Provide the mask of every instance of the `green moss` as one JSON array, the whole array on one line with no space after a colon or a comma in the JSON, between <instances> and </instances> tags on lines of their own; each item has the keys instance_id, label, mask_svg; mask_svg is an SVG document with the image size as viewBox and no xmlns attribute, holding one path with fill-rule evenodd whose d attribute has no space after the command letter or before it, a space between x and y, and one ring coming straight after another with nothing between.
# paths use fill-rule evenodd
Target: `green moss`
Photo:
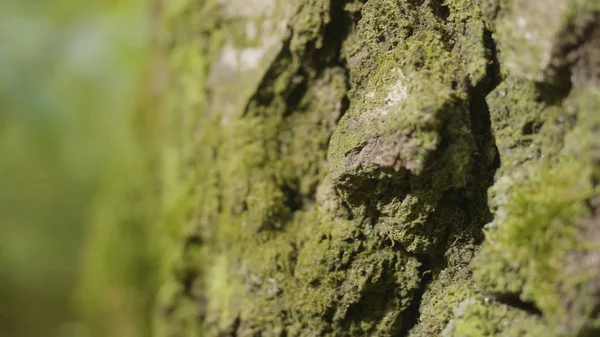
<instances>
[{"instance_id":1,"label":"green moss","mask_svg":"<svg viewBox=\"0 0 600 337\"><path fill-rule=\"evenodd\" d=\"M516 336L538 337L547 336L556 336L555 331L538 318L527 314L527 313L489 299L479 296L466 299L457 306L456 310L455 317L443 331L441 336L446 337L454 336L461 337L500 336L511 337Z\"/></svg>"},{"instance_id":2,"label":"green moss","mask_svg":"<svg viewBox=\"0 0 600 337\"><path fill-rule=\"evenodd\" d=\"M345 280L338 290L344 294L333 317L334 322L347 327L348 335L392 335L406 329L403 312L408 308L420 283L418 272L419 263L413 258L407 257L388 249L384 249L375 254L366 251L354 260Z\"/></svg>"},{"instance_id":3,"label":"green moss","mask_svg":"<svg viewBox=\"0 0 600 337\"><path fill-rule=\"evenodd\" d=\"M409 337L441 336L442 331L446 328L447 324L454 318L460 303L476 294L476 289L471 281L467 279L460 281L447 277L447 275L443 275L438 279L434 280L429 286L427 292L423 295L423 299L421 305L419 318L420 322L415 328L410 331Z\"/></svg>"},{"instance_id":4,"label":"green moss","mask_svg":"<svg viewBox=\"0 0 600 337\"><path fill-rule=\"evenodd\" d=\"M464 2L444 6L428 2L420 4L381 0L368 2L363 6L353 45L347 50L353 88L350 93L351 105L333 135L329 146L328 159L332 180L355 214L383 214L376 229L411 252L427 252L440 241L436 234L443 235L443 229L431 231L425 227L444 191L466 187L475 148L469 107L472 91L487 77L487 64L490 56L484 40L484 29L480 10L477 5ZM370 195L377 195L380 200L374 200Z\"/></svg>"},{"instance_id":5,"label":"green moss","mask_svg":"<svg viewBox=\"0 0 600 337\"><path fill-rule=\"evenodd\" d=\"M205 93L207 89L209 69L224 41L222 35L213 35L209 38L204 34L215 29L224 20L215 1L210 1L200 4L189 1L168 2L163 10L161 19L166 31L163 42L167 47L166 67L169 73L169 89L166 97L164 122L165 136L162 146L162 182L161 195L163 203L164 215L162 220L161 249L165 253L162 257L161 279L162 285L156 305L156 335L161 336L197 336L202 334L201 322L195 319L204 311L205 302L195 298L199 291L193 289L198 286L204 272L201 266L212 259L206 248L198 243L216 236L216 228L204 225L215 220L218 203L215 199L218 194L214 165L195 165L210 162L214 148L219 141L219 134L214 117L200 113L209 105Z\"/></svg>"},{"instance_id":6,"label":"green moss","mask_svg":"<svg viewBox=\"0 0 600 337\"><path fill-rule=\"evenodd\" d=\"M558 155L563 148L565 135L573 128L574 122L573 112L569 113L561 106L547 102L543 94L534 83L517 79L513 76L509 76L485 98L489 107L491 126L495 137L495 141L501 164L496 173L497 181L489 192L490 207L494 210L506 203L511 181L527 175L522 169Z\"/></svg>"},{"instance_id":7,"label":"green moss","mask_svg":"<svg viewBox=\"0 0 600 337\"><path fill-rule=\"evenodd\" d=\"M333 221L327 213L311 213L297 212L293 222L286 227L285 232L254 246L244 246L242 255L253 257L244 264L245 293L240 317L247 325L248 331L273 333L284 325L289 335L322 334L334 331L343 331L344 335L387 334L404 329L403 311L409 306L420 283L419 264L416 259L380 246L378 236L372 231L360 227L358 223L339 219ZM394 294L389 297L382 294Z\"/></svg>"},{"instance_id":8,"label":"green moss","mask_svg":"<svg viewBox=\"0 0 600 337\"><path fill-rule=\"evenodd\" d=\"M331 310L349 311L372 286L372 282L384 282L386 290L403 281L404 273L388 271L398 269L405 257L390 251L386 266L379 267L361 280L349 274L369 265L364 259L372 259L373 247L359 256L346 255L345 264L337 273L330 270L338 261L329 259L330 251L344 252L354 245L357 253L362 250L363 240L355 238L356 243L350 244L343 240L359 234L349 222L337 231L345 236L331 239L331 248L313 242L315 231L329 236L331 220L322 220L316 214L314 200L317 187L325 174L325 153L329 138L341 113L342 102L347 90L346 72L331 59L328 43L319 42L329 21L329 1L316 1L302 9L291 23L291 36L280 36L279 55L259 71L244 72L222 63L222 59L207 57L205 81L212 81L211 104L196 106L206 110L199 116L207 124L191 123L199 137L201 152L202 167L191 183L199 186L184 197L199 206L174 219L188 221L181 231L185 241L199 243L202 248L195 257L184 253L176 264L185 266L179 282L192 287L171 301L174 308L187 303L189 298L205 298L195 309L202 318L201 329L210 335L233 329L236 323L241 334L265 333L278 335L287 325L290 334L308 331L326 331L331 323L315 315ZM359 317L342 314L337 323L340 329L374 331L382 313L374 308L374 313L359 323ZM221 74L235 73L246 78L259 76L253 87L250 80L236 85L254 94L244 103L223 88L229 79ZM310 261L311 270L323 271L322 275L302 275L302 264L310 256L319 256L324 260ZM341 300L338 288L346 277L349 297ZM402 286L409 291L401 298L406 304L410 301L410 293L419 282ZM401 325L399 318L382 325L382 330ZM320 286L311 285L314 279L326 275ZM240 23L226 23L234 32ZM416 265L406 277L416 277ZM311 45L323 49L315 55ZM219 48L231 48L226 40ZM299 327L293 325L298 321L305 322ZM214 41L207 41L208 46L216 45ZM229 104L237 100L243 104ZM212 39L219 41L219 34ZM370 240L376 241L373 233Z\"/></svg>"},{"instance_id":9,"label":"green moss","mask_svg":"<svg viewBox=\"0 0 600 337\"><path fill-rule=\"evenodd\" d=\"M484 290L497 294L516 294L524 301L535 303L549 320L564 317L565 312L561 305L562 297L557 285L563 282L564 258L576 247L576 234L575 221L589 213L585 201L593 195L589 172L589 167L582 166L579 162L565 159L552 168L546 166L530 175L528 181L521 181L512 186L510 200L502 209L502 216L498 222L498 229L489 232L486 239L487 243L474 263L474 277ZM573 174L576 166L578 174Z\"/></svg>"},{"instance_id":10,"label":"green moss","mask_svg":"<svg viewBox=\"0 0 600 337\"><path fill-rule=\"evenodd\" d=\"M490 203L495 213L494 221L490 224L487 241L474 263L474 277L484 290L503 298L519 299L537 306L558 335L575 335L594 331L590 324L594 297L581 285L593 283L594 276L581 271L572 260L573 255L583 255L580 222L589 215L588 201L596 192L593 185L596 167L592 158L597 142L593 129L598 124L596 114L588 113L597 109L597 98L590 91L575 92L562 104L557 103L540 86L509 76L487 98L490 114L502 165L497 173L497 180L490 192ZM573 274L573 268L581 272Z\"/></svg>"},{"instance_id":11,"label":"green moss","mask_svg":"<svg viewBox=\"0 0 600 337\"><path fill-rule=\"evenodd\" d=\"M254 336L384 336L404 334L412 327L414 337L444 334L458 336L523 335L547 328L540 317L498 303L475 285L467 267L480 242L480 225L490 220L484 194L491 181L495 153L492 132L496 137L501 166L490 198L496 217L488 239L504 251L500 254L487 242L475 266L476 279L483 290L501 296L518 296L539 306L547 317L559 317L559 301L578 289L555 290L562 278L555 262L573 247L574 239L567 223L586 214L581 192L586 186L584 176L565 173L578 161L549 161L541 176L537 176L544 157L556 157L563 147L564 135L574 127L576 113L567 110L533 84L504 73L505 80L487 99L491 120L490 132L482 95L492 83L492 46L478 2L458 1L448 2L375 0L345 4L326 0L309 0L301 4L275 1L261 14L235 0L218 6L212 1L177 12L188 21L173 20L174 32L183 27L173 49L174 84L171 109L184 126L182 153L170 157L177 161L169 178L180 183L172 195L172 232L180 249L167 273L172 276L167 282L175 291L164 300L171 312L164 315L173 335L190 334ZM247 36L249 27L260 27L260 38ZM420 299L421 322L415 322L414 308ZM191 13L212 14L205 24ZM249 68L247 54L260 55ZM505 327L505 321L514 319L516 327Z\"/></svg>"},{"instance_id":12,"label":"green moss","mask_svg":"<svg viewBox=\"0 0 600 337\"><path fill-rule=\"evenodd\" d=\"M567 137L565 141L565 150L574 154L578 159L587 164L592 165L594 171L592 176L597 179L599 170L598 159L598 149L600 146L600 142L597 136L597 131L600 126L600 118L597 112L600 106L600 96L595 88L575 92L566 100L565 104L566 110L577 116L577 122L572 131Z\"/></svg>"}]
</instances>

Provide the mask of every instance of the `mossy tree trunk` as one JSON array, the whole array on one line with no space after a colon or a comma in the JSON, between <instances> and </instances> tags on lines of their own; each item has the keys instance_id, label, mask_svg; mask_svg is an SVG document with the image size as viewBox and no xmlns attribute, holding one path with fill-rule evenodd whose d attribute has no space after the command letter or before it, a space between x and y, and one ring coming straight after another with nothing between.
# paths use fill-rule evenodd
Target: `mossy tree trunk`
<instances>
[{"instance_id":1,"label":"mossy tree trunk","mask_svg":"<svg viewBox=\"0 0 600 337\"><path fill-rule=\"evenodd\" d=\"M600 4L593 0L447 0L185 0L166 2L163 11L170 81L167 101L171 133L164 150L164 196L169 211L165 219L168 241L164 279L157 306L157 332L162 336L595 336L600 333L600 207L598 186L600 155Z\"/></svg>"}]
</instances>

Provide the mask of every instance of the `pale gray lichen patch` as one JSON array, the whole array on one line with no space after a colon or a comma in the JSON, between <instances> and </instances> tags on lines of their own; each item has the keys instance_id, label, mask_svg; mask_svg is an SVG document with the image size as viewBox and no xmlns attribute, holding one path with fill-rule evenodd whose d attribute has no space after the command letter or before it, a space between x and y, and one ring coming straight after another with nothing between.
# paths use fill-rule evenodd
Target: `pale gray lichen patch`
<instances>
[{"instance_id":1,"label":"pale gray lichen patch","mask_svg":"<svg viewBox=\"0 0 600 337\"><path fill-rule=\"evenodd\" d=\"M224 41L221 50L208 71L208 80L211 90L211 110L219 110L228 120L232 120L244 107L249 98L256 90L266 73L281 51L289 33L287 29L295 9L296 2L257 1L250 6L245 1L239 2L226 2L222 4L223 20L230 23L229 33L221 37ZM250 34L256 37L249 38Z\"/></svg>"},{"instance_id":2,"label":"pale gray lichen patch","mask_svg":"<svg viewBox=\"0 0 600 337\"><path fill-rule=\"evenodd\" d=\"M499 45L503 56L504 66L516 76L539 82L545 82L567 88L570 82L580 87L588 86L598 81L598 74L593 70L600 61L597 50L597 42L598 18L600 14L600 7L596 1L564 0L553 0L549 2L541 2L521 0L512 0L505 10L500 12L501 20L497 21L497 33Z\"/></svg>"},{"instance_id":3,"label":"pale gray lichen patch","mask_svg":"<svg viewBox=\"0 0 600 337\"><path fill-rule=\"evenodd\" d=\"M234 18L255 18L262 15L269 17L273 15L277 9L278 3L276 0L218 0L218 2L222 7L225 14L230 17Z\"/></svg>"},{"instance_id":4,"label":"pale gray lichen patch","mask_svg":"<svg viewBox=\"0 0 600 337\"><path fill-rule=\"evenodd\" d=\"M370 165L374 166L392 168L397 171L403 168L410 170L414 170L419 167L419 162L415 163L411 162L416 144L415 140L405 135L399 134L383 138L377 136L368 140L361 146L354 149L346 155L346 161L345 166L347 170L355 170L361 167Z\"/></svg>"}]
</instances>

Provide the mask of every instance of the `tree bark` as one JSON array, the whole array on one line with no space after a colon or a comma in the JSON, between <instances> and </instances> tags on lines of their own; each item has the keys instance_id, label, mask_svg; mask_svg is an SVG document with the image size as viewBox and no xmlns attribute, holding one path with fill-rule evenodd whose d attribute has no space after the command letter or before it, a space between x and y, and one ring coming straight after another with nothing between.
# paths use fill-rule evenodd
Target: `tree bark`
<instances>
[{"instance_id":1,"label":"tree bark","mask_svg":"<svg viewBox=\"0 0 600 337\"><path fill-rule=\"evenodd\" d=\"M293 0L168 1L163 9L171 80L167 101L171 134L164 151L164 194L169 210L164 224L170 235L166 252L169 257L157 308L159 336L596 336L600 331L600 203L599 199L600 125L598 81L600 73L600 8L597 1L571 0L532 1L522 0Z\"/></svg>"}]
</instances>

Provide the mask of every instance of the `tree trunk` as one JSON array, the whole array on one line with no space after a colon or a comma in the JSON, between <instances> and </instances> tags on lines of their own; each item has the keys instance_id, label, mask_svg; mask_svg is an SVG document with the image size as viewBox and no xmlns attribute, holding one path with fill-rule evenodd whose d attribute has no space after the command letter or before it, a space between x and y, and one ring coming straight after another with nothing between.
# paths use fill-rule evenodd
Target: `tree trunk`
<instances>
[{"instance_id":1,"label":"tree trunk","mask_svg":"<svg viewBox=\"0 0 600 337\"><path fill-rule=\"evenodd\" d=\"M597 90L600 73L600 5L594 0L447 0L211 0L189 1L168 1L163 9L170 81L168 100L171 135L165 149L164 193L169 210L164 224L170 235L167 264L157 310L160 336L597 336L600 332L600 205L598 182L600 178L600 95Z\"/></svg>"}]
</instances>

